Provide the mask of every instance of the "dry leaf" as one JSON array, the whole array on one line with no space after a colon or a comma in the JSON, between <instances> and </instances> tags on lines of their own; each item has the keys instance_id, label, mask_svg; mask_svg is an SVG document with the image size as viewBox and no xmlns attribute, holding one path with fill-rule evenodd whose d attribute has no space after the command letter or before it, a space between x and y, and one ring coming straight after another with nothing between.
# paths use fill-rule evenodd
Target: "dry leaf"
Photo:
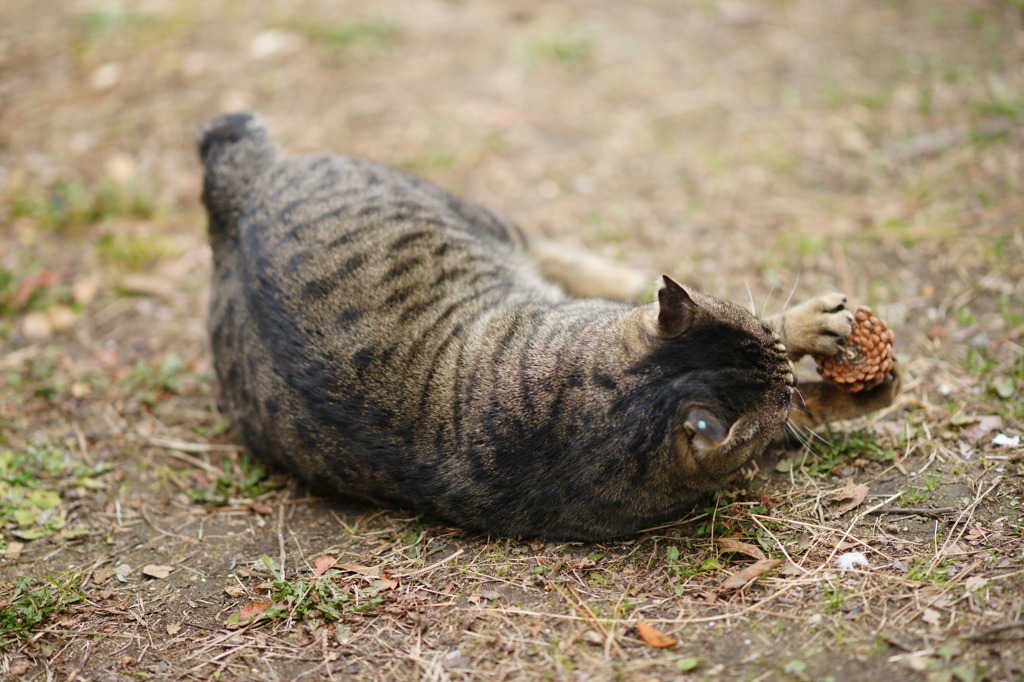
<instances>
[{"instance_id":1,"label":"dry leaf","mask_svg":"<svg viewBox=\"0 0 1024 682\"><path fill-rule=\"evenodd\" d=\"M229 617L224 626L229 629L237 629L253 622L260 617L267 608L271 605L272 601L254 601L245 605L236 613Z\"/></svg>"},{"instance_id":2,"label":"dry leaf","mask_svg":"<svg viewBox=\"0 0 1024 682\"><path fill-rule=\"evenodd\" d=\"M870 489L865 484L855 485L851 479L847 479L844 489L838 494L836 499L841 502L837 510L840 515L860 505L865 499Z\"/></svg>"},{"instance_id":3,"label":"dry leaf","mask_svg":"<svg viewBox=\"0 0 1024 682\"><path fill-rule=\"evenodd\" d=\"M119 284L119 288L126 293L157 297L163 297L168 295L168 289L167 282L165 278L141 274L128 274L121 278Z\"/></svg>"},{"instance_id":4,"label":"dry leaf","mask_svg":"<svg viewBox=\"0 0 1024 682\"><path fill-rule=\"evenodd\" d=\"M314 560L314 576L318 577L322 575L336 563L337 559L334 555L324 555Z\"/></svg>"},{"instance_id":5,"label":"dry leaf","mask_svg":"<svg viewBox=\"0 0 1024 682\"><path fill-rule=\"evenodd\" d=\"M168 577L170 573L174 570L174 566L158 565L151 565L153 564L142 567L141 572L145 575L157 579L164 579Z\"/></svg>"},{"instance_id":6,"label":"dry leaf","mask_svg":"<svg viewBox=\"0 0 1024 682\"><path fill-rule=\"evenodd\" d=\"M382 569L379 573L379 582L383 583L382 587L390 590L394 590L399 586L399 582L384 571ZM486 592L480 593L486 595Z\"/></svg>"},{"instance_id":7,"label":"dry leaf","mask_svg":"<svg viewBox=\"0 0 1024 682\"><path fill-rule=\"evenodd\" d=\"M986 538L989 533L979 525L976 524L966 535L966 539L972 542L972 544L976 544L980 540Z\"/></svg>"},{"instance_id":8,"label":"dry leaf","mask_svg":"<svg viewBox=\"0 0 1024 682\"><path fill-rule=\"evenodd\" d=\"M134 570L130 565L123 563L113 568L113 572L119 582L127 582L127 576L131 574Z\"/></svg>"},{"instance_id":9,"label":"dry leaf","mask_svg":"<svg viewBox=\"0 0 1024 682\"><path fill-rule=\"evenodd\" d=\"M335 564L335 567L347 571L356 573L371 578L378 578L380 573L380 568L366 566L355 564Z\"/></svg>"},{"instance_id":10,"label":"dry leaf","mask_svg":"<svg viewBox=\"0 0 1024 682\"><path fill-rule=\"evenodd\" d=\"M940 554L947 556L959 555L966 553L964 549L957 543L951 543L940 551Z\"/></svg>"},{"instance_id":11,"label":"dry leaf","mask_svg":"<svg viewBox=\"0 0 1024 682\"><path fill-rule=\"evenodd\" d=\"M661 631L642 620L638 620L636 626L641 638L649 645L656 648L665 648L675 646L678 640L661 632Z\"/></svg>"},{"instance_id":12,"label":"dry leaf","mask_svg":"<svg viewBox=\"0 0 1024 682\"><path fill-rule=\"evenodd\" d=\"M787 562L780 571L780 575L789 577L803 575L807 572L795 564L791 562Z\"/></svg>"},{"instance_id":13,"label":"dry leaf","mask_svg":"<svg viewBox=\"0 0 1024 682\"><path fill-rule=\"evenodd\" d=\"M783 562L776 559L764 559L756 562L744 568L735 574L727 578L721 585L721 590L732 590L740 588L752 581L760 577L768 571L780 566Z\"/></svg>"},{"instance_id":14,"label":"dry leaf","mask_svg":"<svg viewBox=\"0 0 1024 682\"><path fill-rule=\"evenodd\" d=\"M767 559L761 549L753 545L730 538L718 538L717 543L718 547L721 552L737 552L759 560Z\"/></svg>"},{"instance_id":15,"label":"dry leaf","mask_svg":"<svg viewBox=\"0 0 1024 682\"><path fill-rule=\"evenodd\" d=\"M30 661L26 658L19 658L11 661L9 665L8 672L12 677L12 679L16 679L28 671L31 666Z\"/></svg>"},{"instance_id":16,"label":"dry leaf","mask_svg":"<svg viewBox=\"0 0 1024 682\"><path fill-rule=\"evenodd\" d=\"M991 431L1003 428L1003 421L1001 417L997 415L978 416L976 423L960 431L960 436L965 439L973 441L978 441L985 437Z\"/></svg>"},{"instance_id":17,"label":"dry leaf","mask_svg":"<svg viewBox=\"0 0 1024 682\"><path fill-rule=\"evenodd\" d=\"M932 660L928 652L930 650L924 650L907 654L902 658L898 660L905 665L916 672L923 672L928 669L928 665Z\"/></svg>"},{"instance_id":18,"label":"dry leaf","mask_svg":"<svg viewBox=\"0 0 1024 682\"><path fill-rule=\"evenodd\" d=\"M224 592L230 596L236 598L244 596L246 592L243 588L235 585L230 585L224 588Z\"/></svg>"},{"instance_id":19,"label":"dry leaf","mask_svg":"<svg viewBox=\"0 0 1024 682\"><path fill-rule=\"evenodd\" d=\"M5 558L9 561L15 561L19 559L24 547L24 543L14 541L10 541L7 545L4 554Z\"/></svg>"},{"instance_id":20,"label":"dry leaf","mask_svg":"<svg viewBox=\"0 0 1024 682\"><path fill-rule=\"evenodd\" d=\"M940 625L942 620L941 614L937 611L927 607L922 614L922 620L931 625L936 627Z\"/></svg>"},{"instance_id":21,"label":"dry leaf","mask_svg":"<svg viewBox=\"0 0 1024 682\"><path fill-rule=\"evenodd\" d=\"M181 631L182 627L182 623L173 623L167 625L166 630L168 635L173 636L177 634Z\"/></svg>"},{"instance_id":22,"label":"dry leaf","mask_svg":"<svg viewBox=\"0 0 1024 682\"><path fill-rule=\"evenodd\" d=\"M970 576L964 583L964 588L969 592L976 592L988 585L989 581L984 578L977 576Z\"/></svg>"}]
</instances>

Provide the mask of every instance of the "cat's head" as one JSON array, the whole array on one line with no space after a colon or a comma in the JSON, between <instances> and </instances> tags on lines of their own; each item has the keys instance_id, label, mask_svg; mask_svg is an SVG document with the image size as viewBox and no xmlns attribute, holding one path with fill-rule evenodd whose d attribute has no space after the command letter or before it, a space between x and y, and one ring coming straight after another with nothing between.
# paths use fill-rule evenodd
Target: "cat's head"
<instances>
[{"instance_id":1,"label":"cat's head","mask_svg":"<svg viewBox=\"0 0 1024 682\"><path fill-rule=\"evenodd\" d=\"M689 488L714 489L751 458L759 455L782 430L789 416L795 379L785 348L776 334L747 310L719 298L688 291L666 275L661 279L656 301L646 309L644 322L649 372L658 377L656 402L670 413L669 424L672 451Z\"/></svg>"}]
</instances>

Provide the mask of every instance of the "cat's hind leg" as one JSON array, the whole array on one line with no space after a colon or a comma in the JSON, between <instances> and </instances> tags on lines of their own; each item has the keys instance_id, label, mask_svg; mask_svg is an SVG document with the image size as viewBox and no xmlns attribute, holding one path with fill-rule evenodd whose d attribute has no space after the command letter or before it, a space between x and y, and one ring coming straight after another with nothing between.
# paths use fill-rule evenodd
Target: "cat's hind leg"
<instances>
[{"instance_id":1,"label":"cat's hind leg","mask_svg":"<svg viewBox=\"0 0 1024 682\"><path fill-rule=\"evenodd\" d=\"M890 406L899 394L903 383L903 369L894 359L894 365L886 379L878 386L872 389L858 392L848 392L839 389L834 385L818 381L799 381L796 388L790 419L796 425L807 428L811 428L839 420L858 418Z\"/></svg>"},{"instance_id":2,"label":"cat's hind leg","mask_svg":"<svg viewBox=\"0 0 1024 682\"><path fill-rule=\"evenodd\" d=\"M531 237L528 247L530 253L539 266L545 277L561 286L570 295L584 297L598 297L626 301L637 301L651 292L655 278L651 274L557 242Z\"/></svg>"}]
</instances>

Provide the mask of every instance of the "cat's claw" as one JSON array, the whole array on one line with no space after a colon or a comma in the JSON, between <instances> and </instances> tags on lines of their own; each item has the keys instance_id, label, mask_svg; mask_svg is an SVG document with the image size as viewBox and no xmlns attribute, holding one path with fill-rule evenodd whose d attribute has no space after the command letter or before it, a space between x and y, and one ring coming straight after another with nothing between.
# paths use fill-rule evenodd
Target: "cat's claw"
<instances>
[{"instance_id":1,"label":"cat's claw","mask_svg":"<svg viewBox=\"0 0 1024 682\"><path fill-rule=\"evenodd\" d=\"M818 355L831 355L839 352L842 342L852 334L854 326L854 314L847 305L847 297L841 293L829 293L810 299L769 321L779 334L787 348L790 359L794 361L807 354Z\"/></svg>"}]
</instances>

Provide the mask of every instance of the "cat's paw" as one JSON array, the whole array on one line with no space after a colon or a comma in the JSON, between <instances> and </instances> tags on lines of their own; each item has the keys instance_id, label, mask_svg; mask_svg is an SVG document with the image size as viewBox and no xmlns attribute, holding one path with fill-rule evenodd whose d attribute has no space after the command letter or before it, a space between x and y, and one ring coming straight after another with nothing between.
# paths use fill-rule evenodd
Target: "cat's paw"
<instances>
[{"instance_id":1,"label":"cat's paw","mask_svg":"<svg viewBox=\"0 0 1024 682\"><path fill-rule=\"evenodd\" d=\"M808 300L770 321L785 345L790 359L794 361L805 355L831 355L837 353L843 340L850 336L854 327L854 313L848 308L846 296L840 293L829 293Z\"/></svg>"},{"instance_id":2,"label":"cat's paw","mask_svg":"<svg viewBox=\"0 0 1024 682\"><path fill-rule=\"evenodd\" d=\"M904 379L904 374L901 364L893 357L893 367L880 385L863 393L862 401L869 410L873 411L887 407L893 403L902 390Z\"/></svg>"},{"instance_id":3,"label":"cat's paw","mask_svg":"<svg viewBox=\"0 0 1024 682\"><path fill-rule=\"evenodd\" d=\"M904 373L901 365L894 359L893 368L880 385L872 389L858 392L843 391L834 385L818 381L798 383L793 408L790 417L795 424L806 427L814 427L830 422L861 417L886 408L893 404L900 393L904 382Z\"/></svg>"}]
</instances>

